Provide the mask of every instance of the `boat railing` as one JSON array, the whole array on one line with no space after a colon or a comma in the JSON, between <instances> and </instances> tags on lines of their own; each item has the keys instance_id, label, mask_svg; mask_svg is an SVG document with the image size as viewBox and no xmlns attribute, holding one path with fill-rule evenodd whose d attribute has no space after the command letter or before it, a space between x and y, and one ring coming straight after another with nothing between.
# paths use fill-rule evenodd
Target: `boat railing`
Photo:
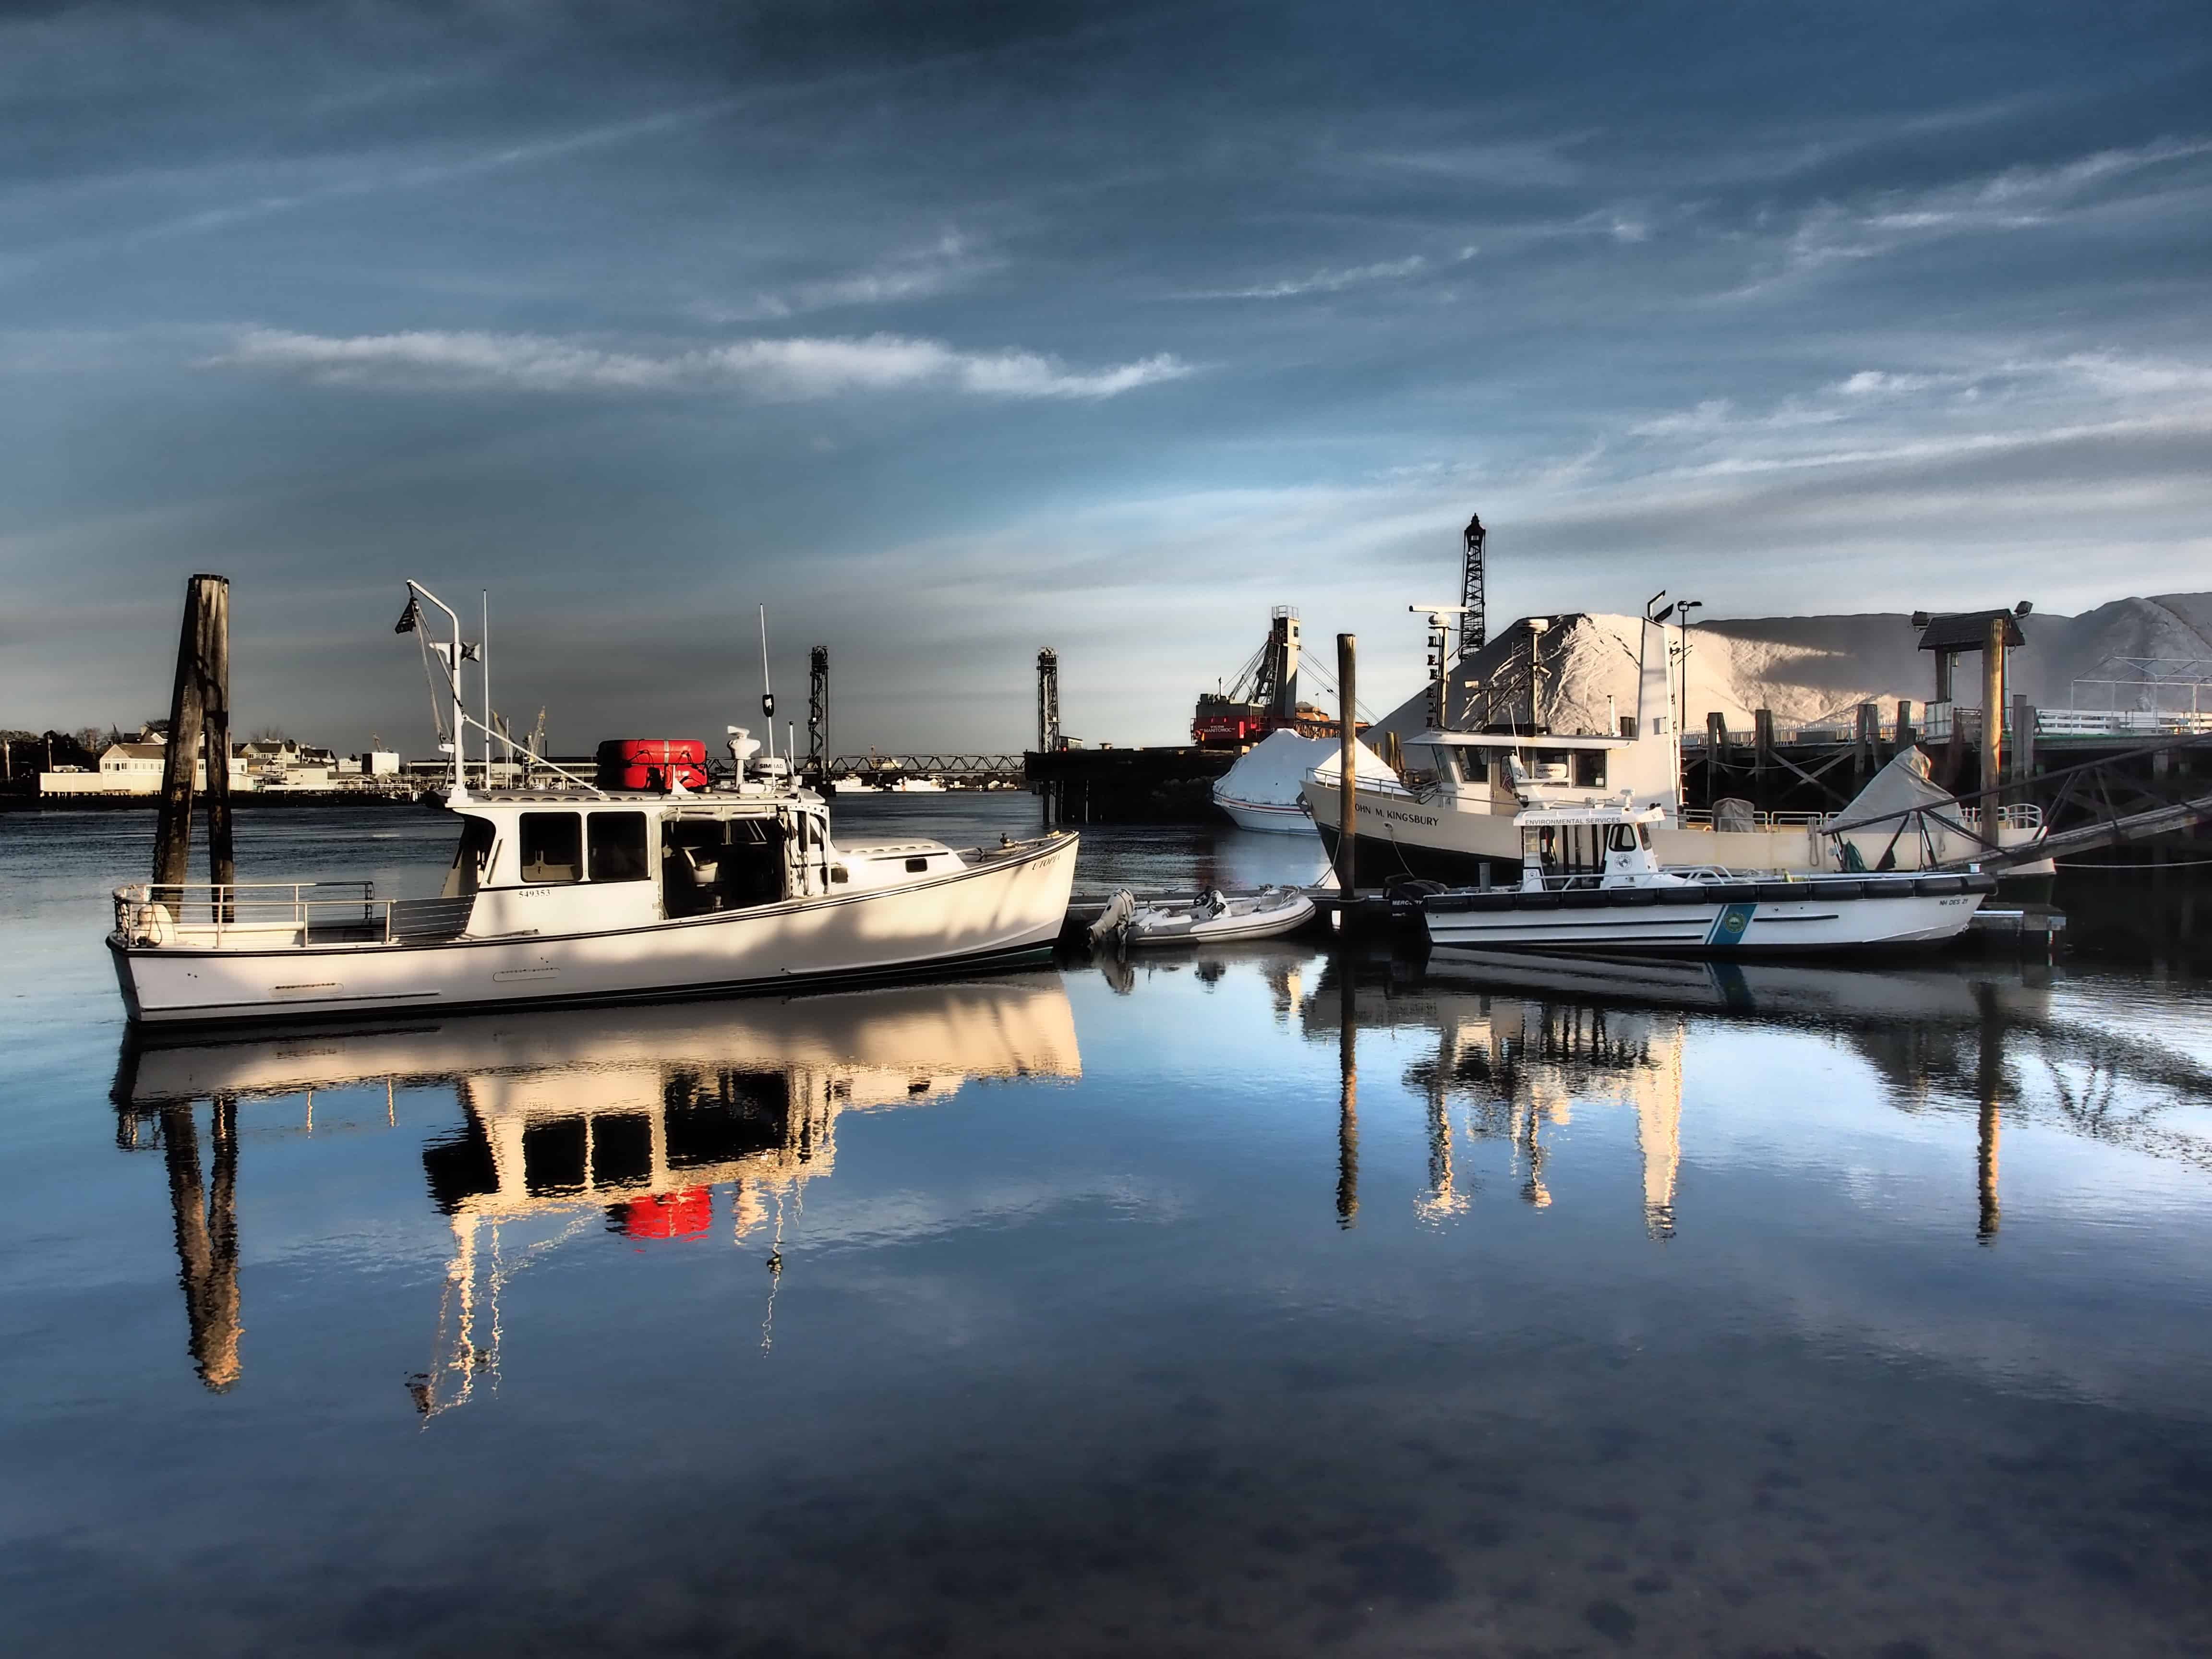
<instances>
[{"instance_id":1,"label":"boat railing","mask_svg":"<svg viewBox=\"0 0 2212 1659\"><path fill-rule=\"evenodd\" d=\"M1825 824L1831 815L1815 811L1753 811L1747 814L1753 829L1759 830L1789 829L1818 829ZM1708 830L1715 829L1715 814L1709 809L1685 809L1680 816L1684 827Z\"/></svg>"},{"instance_id":2,"label":"boat railing","mask_svg":"<svg viewBox=\"0 0 2212 1659\"><path fill-rule=\"evenodd\" d=\"M474 896L427 899L379 898L372 881L224 884L135 884L113 890L115 933L126 940L143 945L184 944L220 949L249 943L257 948L345 943L391 944L453 938L465 927Z\"/></svg>"}]
</instances>

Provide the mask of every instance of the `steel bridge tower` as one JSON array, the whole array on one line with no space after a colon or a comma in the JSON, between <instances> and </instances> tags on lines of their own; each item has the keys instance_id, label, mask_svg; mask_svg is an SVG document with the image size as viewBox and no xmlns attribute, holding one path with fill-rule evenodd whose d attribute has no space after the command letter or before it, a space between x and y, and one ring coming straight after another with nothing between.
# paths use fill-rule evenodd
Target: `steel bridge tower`
<instances>
[{"instance_id":1,"label":"steel bridge tower","mask_svg":"<svg viewBox=\"0 0 2212 1659\"><path fill-rule=\"evenodd\" d=\"M1477 514L1472 514L1463 533L1463 560L1460 654L1462 658L1481 649L1486 641L1485 547L1487 534Z\"/></svg>"},{"instance_id":2,"label":"steel bridge tower","mask_svg":"<svg viewBox=\"0 0 2212 1659\"><path fill-rule=\"evenodd\" d=\"M805 769L807 775L818 781L826 777L829 742L830 704L829 654L826 647L817 645L810 649L810 681L808 750Z\"/></svg>"},{"instance_id":3,"label":"steel bridge tower","mask_svg":"<svg viewBox=\"0 0 2212 1659\"><path fill-rule=\"evenodd\" d=\"M1048 647L1040 651L1037 659L1037 753L1053 753L1061 749L1060 722L1057 652Z\"/></svg>"}]
</instances>

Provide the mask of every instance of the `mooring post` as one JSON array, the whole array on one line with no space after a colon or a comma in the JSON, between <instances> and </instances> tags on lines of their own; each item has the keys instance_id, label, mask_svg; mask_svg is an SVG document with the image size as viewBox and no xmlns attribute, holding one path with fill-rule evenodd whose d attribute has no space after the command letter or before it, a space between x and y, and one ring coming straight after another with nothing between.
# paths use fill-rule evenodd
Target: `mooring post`
<instances>
[{"instance_id":1,"label":"mooring post","mask_svg":"<svg viewBox=\"0 0 2212 1659\"><path fill-rule=\"evenodd\" d=\"M1771 811L1768 780L1773 760L1774 739L1773 717L1771 709L1760 707L1753 711L1753 793L1755 807L1761 811Z\"/></svg>"},{"instance_id":2,"label":"mooring post","mask_svg":"<svg viewBox=\"0 0 2212 1659\"><path fill-rule=\"evenodd\" d=\"M1357 755L1356 651L1356 635L1340 632L1337 636L1340 719L1340 834L1338 864L1340 896L1344 908L1340 911L1340 932L1348 931L1355 887Z\"/></svg>"},{"instance_id":3,"label":"mooring post","mask_svg":"<svg viewBox=\"0 0 2212 1659\"><path fill-rule=\"evenodd\" d=\"M2013 700L2013 768L2014 779L2025 785L2033 778L2035 767L2035 712L2026 694L2017 694Z\"/></svg>"},{"instance_id":4,"label":"mooring post","mask_svg":"<svg viewBox=\"0 0 2212 1659\"><path fill-rule=\"evenodd\" d=\"M232 744L228 676L228 579L217 577L197 579L208 582L201 649L203 731L207 825L210 882L225 890L234 889L236 878L228 766ZM216 896L219 917L226 922L234 920L234 893L226 890Z\"/></svg>"},{"instance_id":5,"label":"mooring post","mask_svg":"<svg viewBox=\"0 0 2212 1659\"><path fill-rule=\"evenodd\" d=\"M1898 704L1896 733L1896 751L1901 753L1914 745L1915 739L1911 726L1912 702L1908 699L1900 699Z\"/></svg>"},{"instance_id":6,"label":"mooring post","mask_svg":"<svg viewBox=\"0 0 2212 1659\"><path fill-rule=\"evenodd\" d=\"M2003 781L2005 689L2005 654L2010 617L2000 611L1990 617L1983 648L1983 727L1980 750L1980 789L1996 790ZM1997 803L1992 796L1984 810L1993 811Z\"/></svg>"},{"instance_id":7,"label":"mooring post","mask_svg":"<svg viewBox=\"0 0 2212 1659\"><path fill-rule=\"evenodd\" d=\"M159 886L179 890L188 878L195 768L200 758L210 676L208 667L210 642L219 624L226 630L221 653L227 664L227 578L197 574L188 580L181 622L165 757L163 787L158 817L153 877ZM156 896L156 901L182 904L181 890ZM229 828L226 797L223 823L227 855ZM228 709L226 689L222 726L227 742ZM227 784L228 747L222 761Z\"/></svg>"}]
</instances>

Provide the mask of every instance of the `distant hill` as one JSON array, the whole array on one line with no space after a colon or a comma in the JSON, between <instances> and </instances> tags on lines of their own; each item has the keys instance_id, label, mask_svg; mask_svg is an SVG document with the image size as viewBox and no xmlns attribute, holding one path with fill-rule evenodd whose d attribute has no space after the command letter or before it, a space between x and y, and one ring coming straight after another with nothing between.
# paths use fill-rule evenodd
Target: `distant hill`
<instances>
[{"instance_id":1,"label":"distant hill","mask_svg":"<svg viewBox=\"0 0 2212 1659\"><path fill-rule=\"evenodd\" d=\"M1923 705L1933 693L1932 657L1917 650L1918 632L1902 612L1728 619L1699 623L1692 631L1688 723L1694 731L1717 709L1733 729L1747 729L1754 708L1769 708L1784 728L1811 722L1870 699L1892 710L1900 698ZM2123 659L2198 659L2203 665L2188 677L2212 681L2212 592L2122 599L2075 617L2035 613L2021 621L2026 643L2009 658L2009 691L2046 708L2069 707L2081 681L2140 677ZM1634 711L1638 618L1602 613L1571 613L1553 617L1538 641L1544 719L1556 732L1607 730L1608 714ZM1525 673L1530 637L1524 619L1456 667L1455 703L1462 706L1471 682L1507 683ZM1419 692L1377 723L1377 730L1408 736L1425 724L1426 695ZM1955 699L1962 705L1979 706L1978 659L1961 659ZM2110 686L2082 684L2081 707L2113 707Z\"/></svg>"}]
</instances>

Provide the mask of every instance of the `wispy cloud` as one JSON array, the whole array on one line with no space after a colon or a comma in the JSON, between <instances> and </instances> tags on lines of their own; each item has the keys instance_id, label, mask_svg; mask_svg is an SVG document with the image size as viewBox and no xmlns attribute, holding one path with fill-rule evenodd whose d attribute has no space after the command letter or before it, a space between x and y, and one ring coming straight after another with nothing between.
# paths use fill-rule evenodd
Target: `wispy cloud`
<instances>
[{"instance_id":1,"label":"wispy cloud","mask_svg":"<svg viewBox=\"0 0 2212 1659\"><path fill-rule=\"evenodd\" d=\"M56 198L64 204L142 194L221 193L224 199L185 212L163 215L129 227L90 236L72 236L0 256L0 276L31 270L54 260L98 256L143 244L227 232L251 223L388 193L435 187L555 162L708 122L738 107L739 100L721 98L558 134L462 153L425 157L420 150L376 150L327 160L222 164L202 168L144 167L41 186L37 193L49 210Z\"/></svg>"},{"instance_id":2,"label":"wispy cloud","mask_svg":"<svg viewBox=\"0 0 2212 1659\"><path fill-rule=\"evenodd\" d=\"M1645 477L1688 478L1923 463L2096 439L2212 436L2212 363L2182 358L2149 358L2106 352L2069 352L2046 356L2008 355L1929 368L1859 370L1832 383L1747 410L1723 398L1633 423L1630 434L1645 441Z\"/></svg>"},{"instance_id":3,"label":"wispy cloud","mask_svg":"<svg viewBox=\"0 0 2212 1659\"><path fill-rule=\"evenodd\" d=\"M948 232L927 246L897 252L869 267L757 292L750 300L702 306L699 314L717 324L774 321L824 310L892 304L931 297L958 289L1003 263L981 252L970 240L957 232Z\"/></svg>"},{"instance_id":4,"label":"wispy cloud","mask_svg":"<svg viewBox=\"0 0 2212 1659\"><path fill-rule=\"evenodd\" d=\"M229 349L204 364L292 374L323 384L431 390L506 390L535 393L735 392L768 401L807 401L859 392L934 388L976 396L1012 398L1103 398L1189 374L1191 366L1167 353L1097 370L1073 370L1054 357L1027 351L968 352L936 341L882 333L860 337L754 338L668 352L613 349L571 339L520 334L428 331L343 337L257 328L240 332Z\"/></svg>"},{"instance_id":5,"label":"wispy cloud","mask_svg":"<svg viewBox=\"0 0 2212 1659\"><path fill-rule=\"evenodd\" d=\"M1952 235L2027 231L2087 210L2099 189L2157 167L2212 154L2212 139L2198 138L2100 151L2055 167L2015 167L1991 175L1920 191L1881 192L1855 203L1824 202L1803 213L1790 233L1780 268L1753 288L1836 263L1879 258L1915 243ZM2195 179L2191 187L2203 189L2204 180Z\"/></svg>"},{"instance_id":6,"label":"wispy cloud","mask_svg":"<svg viewBox=\"0 0 2212 1659\"><path fill-rule=\"evenodd\" d=\"M1426 256L1414 255L1401 259L1346 268L1317 270L1304 276L1245 288L1192 291L1181 297L1206 300L1275 300L1320 294L1333 294L1361 286L1413 278L1431 267ZM1461 250L1448 264L1459 264L1475 256L1478 250L1470 246Z\"/></svg>"}]
</instances>

